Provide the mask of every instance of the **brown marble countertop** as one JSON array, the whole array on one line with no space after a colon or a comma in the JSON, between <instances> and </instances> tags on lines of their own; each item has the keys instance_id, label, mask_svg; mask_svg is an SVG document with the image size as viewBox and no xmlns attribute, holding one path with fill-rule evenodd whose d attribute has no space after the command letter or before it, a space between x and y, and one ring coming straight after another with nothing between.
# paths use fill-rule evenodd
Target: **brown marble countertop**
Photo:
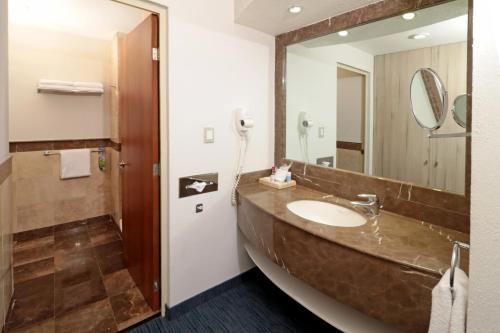
<instances>
[{"instance_id":1,"label":"brown marble countertop","mask_svg":"<svg viewBox=\"0 0 500 333\"><path fill-rule=\"evenodd\" d=\"M241 200L247 200L257 207L276 218L324 239L357 251L392 262L411 267L418 270L437 275L442 275L450 265L451 255L454 240L469 243L469 235L456 231L381 210L380 216L373 218L367 218L367 223L359 227L347 228L324 225L304 219L294 214L287 209L286 205L292 201L308 199L317 200L334 203L362 212L361 210L353 208L347 200L320 192L303 186L298 186L282 190L278 190L256 183L242 185L237 189ZM462 251L462 267L468 272L468 251Z\"/></svg>"}]
</instances>

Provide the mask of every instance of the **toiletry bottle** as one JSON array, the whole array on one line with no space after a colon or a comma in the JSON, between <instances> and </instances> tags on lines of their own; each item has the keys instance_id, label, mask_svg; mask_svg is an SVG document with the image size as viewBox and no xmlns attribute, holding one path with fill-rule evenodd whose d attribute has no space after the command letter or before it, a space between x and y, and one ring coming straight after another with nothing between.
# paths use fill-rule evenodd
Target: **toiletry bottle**
<instances>
[{"instance_id":1,"label":"toiletry bottle","mask_svg":"<svg viewBox=\"0 0 500 333\"><path fill-rule=\"evenodd\" d=\"M292 178L292 174L290 171L287 173L286 182L291 182Z\"/></svg>"},{"instance_id":2,"label":"toiletry bottle","mask_svg":"<svg viewBox=\"0 0 500 333\"><path fill-rule=\"evenodd\" d=\"M272 168L272 172L270 178L270 179L273 183L275 181L276 167L277 166L273 166Z\"/></svg>"}]
</instances>

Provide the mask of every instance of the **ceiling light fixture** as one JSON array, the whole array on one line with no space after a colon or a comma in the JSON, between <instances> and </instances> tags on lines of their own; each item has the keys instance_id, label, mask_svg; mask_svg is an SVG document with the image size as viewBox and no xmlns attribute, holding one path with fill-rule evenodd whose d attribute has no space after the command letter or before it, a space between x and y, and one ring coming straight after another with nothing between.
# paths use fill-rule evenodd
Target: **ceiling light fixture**
<instances>
[{"instance_id":1,"label":"ceiling light fixture","mask_svg":"<svg viewBox=\"0 0 500 333\"><path fill-rule=\"evenodd\" d=\"M301 12L302 11L302 7L300 6L295 5L295 6L290 7L288 10L289 12L293 14L297 14Z\"/></svg>"},{"instance_id":2,"label":"ceiling light fixture","mask_svg":"<svg viewBox=\"0 0 500 333\"><path fill-rule=\"evenodd\" d=\"M339 31L338 34L339 36L344 37L348 36L349 32L345 30L341 31Z\"/></svg>"},{"instance_id":3,"label":"ceiling light fixture","mask_svg":"<svg viewBox=\"0 0 500 333\"><path fill-rule=\"evenodd\" d=\"M416 14L412 12L410 12L403 14L402 17L404 20L413 20L415 18Z\"/></svg>"},{"instance_id":4,"label":"ceiling light fixture","mask_svg":"<svg viewBox=\"0 0 500 333\"><path fill-rule=\"evenodd\" d=\"M420 40L427 38L429 35L429 33L417 33L419 34L415 34L411 35L408 37L409 39Z\"/></svg>"}]
</instances>

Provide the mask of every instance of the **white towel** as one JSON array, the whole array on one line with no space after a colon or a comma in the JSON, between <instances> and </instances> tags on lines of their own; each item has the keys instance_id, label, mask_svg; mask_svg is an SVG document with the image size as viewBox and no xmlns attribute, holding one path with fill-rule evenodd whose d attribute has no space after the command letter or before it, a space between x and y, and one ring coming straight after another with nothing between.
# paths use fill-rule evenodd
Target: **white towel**
<instances>
[{"instance_id":1,"label":"white towel","mask_svg":"<svg viewBox=\"0 0 500 333\"><path fill-rule=\"evenodd\" d=\"M64 86L68 86L72 87L74 86L74 82L70 81L52 80L42 79L39 82L40 85L47 85Z\"/></svg>"},{"instance_id":2,"label":"white towel","mask_svg":"<svg viewBox=\"0 0 500 333\"><path fill-rule=\"evenodd\" d=\"M74 82L74 86L76 87L83 88L90 88L99 89L103 89L103 84L98 82Z\"/></svg>"},{"instance_id":3,"label":"white towel","mask_svg":"<svg viewBox=\"0 0 500 333\"><path fill-rule=\"evenodd\" d=\"M75 92L75 90L74 86L60 85L52 85L42 84L38 84L38 89L54 91L69 92Z\"/></svg>"},{"instance_id":4,"label":"white towel","mask_svg":"<svg viewBox=\"0 0 500 333\"><path fill-rule=\"evenodd\" d=\"M89 149L74 149L72 150L61 150L60 153L61 158L60 159L61 163L60 168L60 178L63 179L83 177L90 176L91 174L90 165L91 153Z\"/></svg>"},{"instance_id":5,"label":"white towel","mask_svg":"<svg viewBox=\"0 0 500 333\"><path fill-rule=\"evenodd\" d=\"M448 269L439 282L432 291L432 309L429 329L428 333L465 333L467 304L468 282L468 276L460 269L456 267L455 271L453 292L450 286L450 270Z\"/></svg>"}]
</instances>

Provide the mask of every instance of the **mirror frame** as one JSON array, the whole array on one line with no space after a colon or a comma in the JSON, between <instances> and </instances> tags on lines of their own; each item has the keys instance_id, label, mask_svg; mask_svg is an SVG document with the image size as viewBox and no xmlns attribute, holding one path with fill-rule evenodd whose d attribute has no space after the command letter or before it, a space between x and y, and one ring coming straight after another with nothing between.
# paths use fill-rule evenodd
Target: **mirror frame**
<instances>
[{"instance_id":1,"label":"mirror frame","mask_svg":"<svg viewBox=\"0 0 500 333\"><path fill-rule=\"evenodd\" d=\"M439 129L443 124L446 119L448 112L448 93L444 84L440 77L433 69L429 68L420 68L414 73L410 82L410 106L412 114L415 120L420 127L427 130L432 131ZM413 82L415 78L418 73L423 72L421 71L426 71L430 73L438 84L440 89L443 93L441 100L442 106L444 111L441 117L437 123L435 127L431 128L427 127L421 123L416 114L416 112L413 106L412 91Z\"/></svg>"},{"instance_id":2,"label":"mirror frame","mask_svg":"<svg viewBox=\"0 0 500 333\"><path fill-rule=\"evenodd\" d=\"M378 2L277 36L275 42L275 164L279 165L290 160L286 159L286 68L287 46L324 36L358 26L419 10L444 4L452 0L401 1L393 0L383 0ZM470 186L471 164L471 137L466 137L466 146L465 192L463 195L420 186L410 183L387 178L372 176L345 170L319 166L298 161L294 161L303 176L307 177L305 168L314 169L315 174L321 173L323 180L334 179L341 186L341 190L347 189L349 184L337 179L356 179L356 182L364 182L364 190L374 190L369 186L390 186L397 185L402 189L406 186L416 189L426 197L433 197L432 204L427 201L428 207L411 202L405 208L399 207L390 210L386 205L386 209L394 212L423 220L425 215L428 222L433 214L449 217L454 214L462 214L461 217L466 216L467 225L462 225L465 219L461 219L460 226L454 229L465 232L469 232L470 224ZM469 97L467 103L467 131L471 132L472 114L472 74L473 0L468 0L468 29L467 52L467 93ZM440 211L428 211L418 214L418 210L426 210L430 206ZM438 224L439 219L435 218L432 223ZM459 206L463 208L453 208ZM395 200L399 199L399 195Z\"/></svg>"}]
</instances>

